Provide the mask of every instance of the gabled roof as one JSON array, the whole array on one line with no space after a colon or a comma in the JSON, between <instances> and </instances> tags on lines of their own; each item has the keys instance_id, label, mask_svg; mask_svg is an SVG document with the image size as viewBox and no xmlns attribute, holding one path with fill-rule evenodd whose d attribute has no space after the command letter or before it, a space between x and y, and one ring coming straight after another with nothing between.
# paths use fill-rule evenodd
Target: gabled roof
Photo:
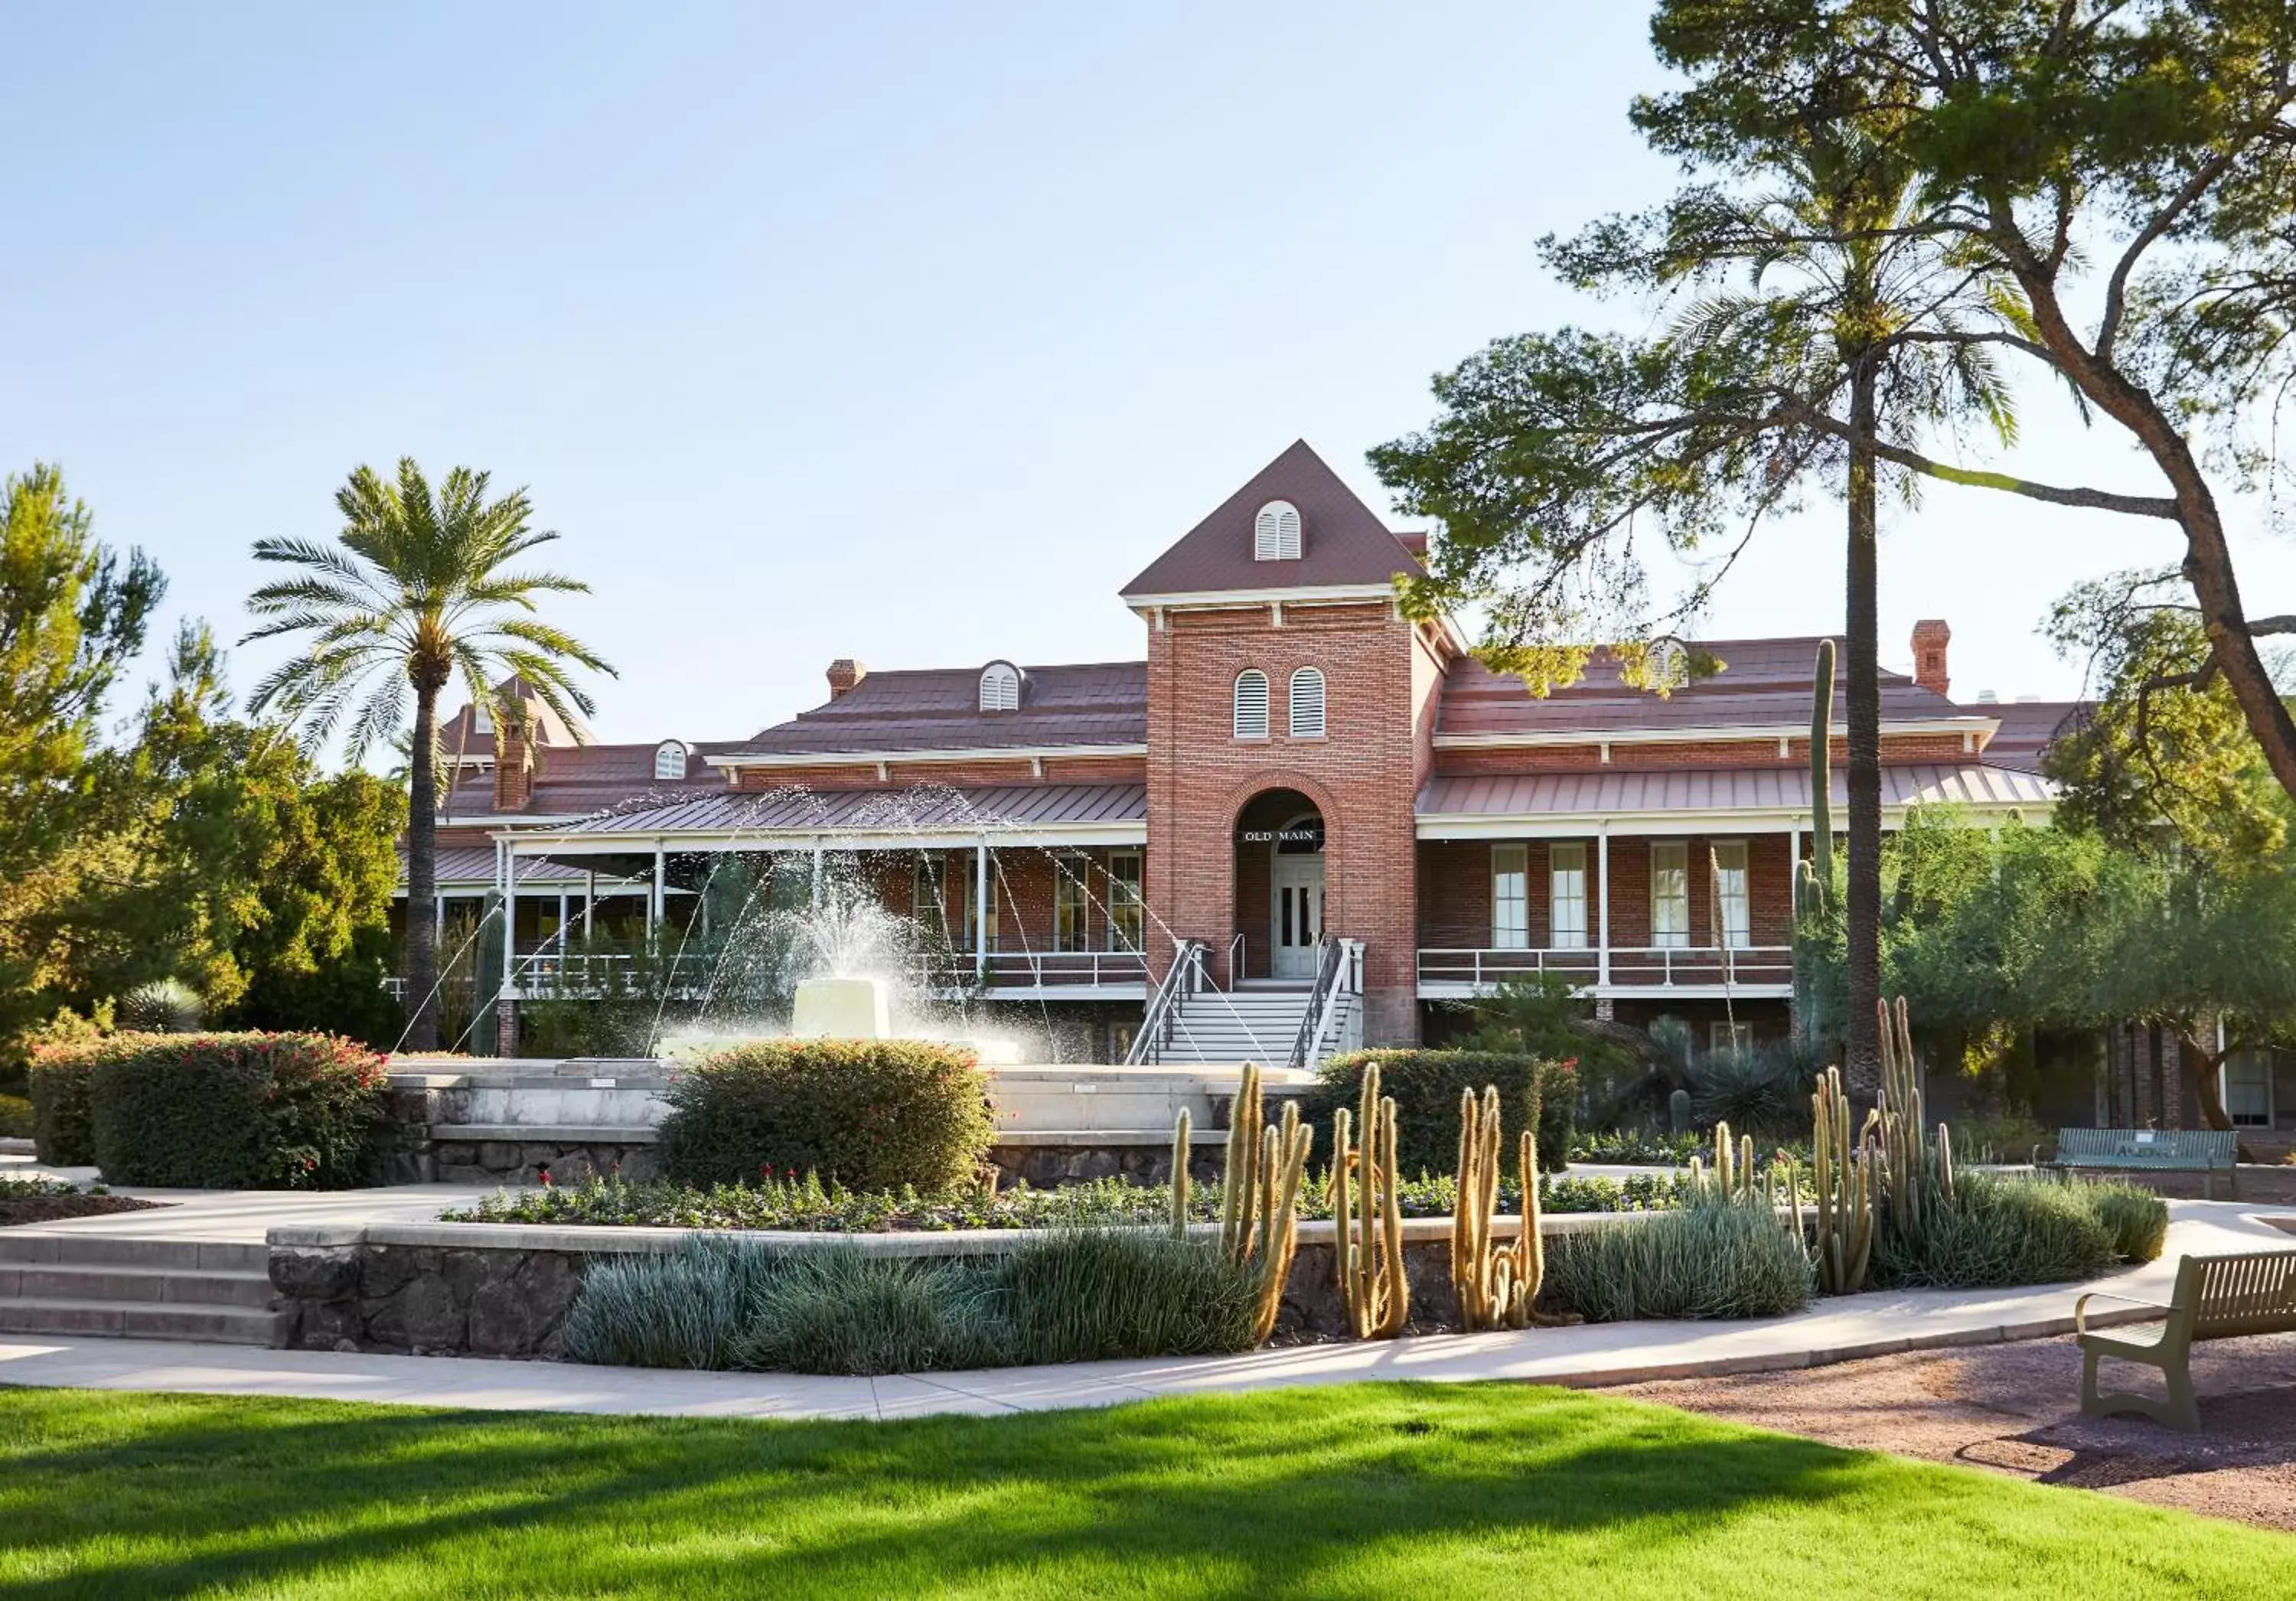
<instances>
[{"instance_id":1,"label":"gabled roof","mask_svg":"<svg viewBox=\"0 0 2296 1601\"><path fill-rule=\"evenodd\" d=\"M551 710L521 675L512 674L493 687L499 702L522 708L530 727L532 744L562 749L589 743L592 735L578 718L570 721ZM491 756L496 747L492 728L480 729L475 705L467 702L439 725L438 746L446 755Z\"/></svg>"},{"instance_id":2,"label":"gabled roof","mask_svg":"<svg viewBox=\"0 0 2296 1601\"><path fill-rule=\"evenodd\" d=\"M1125 587L1124 599L1160 595L1388 585L1398 573L1418 573L1422 565L1377 514L1358 498L1303 439L1295 442ZM1255 561L1253 521L1259 509L1271 500L1287 500L1300 512L1303 524L1301 554L1298 560Z\"/></svg>"},{"instance_id":3,"label":"gabled roof","mask_svg":"<svg viewBox=\"0 0 2296 1601\"><path fill-rule=\"evenodd\" d=\"M2069 701L2021 701L2007 702L1980 702L1977 709L1999 718L2000 727L1985 749L1988 762L2034 773L2042 773L2049 749L2057 740L2079 727L2087 703Z\"/></svg>"},{"instance_id":4,"label":"gabled roof","mask_svg":"<svg viewBox=\"0 0 2296 1601\"><path fill-rule=\"evenodd\" d=\"M849 691L738 746L737 755L780 756L924 751L1025 750L1082 746L1137 746L1146 740L1147 694L1144 662L1024 666L1021 704L1013 710L985 712L979 708L980 667L868 672Z\"/></svg>"}]
</instances>

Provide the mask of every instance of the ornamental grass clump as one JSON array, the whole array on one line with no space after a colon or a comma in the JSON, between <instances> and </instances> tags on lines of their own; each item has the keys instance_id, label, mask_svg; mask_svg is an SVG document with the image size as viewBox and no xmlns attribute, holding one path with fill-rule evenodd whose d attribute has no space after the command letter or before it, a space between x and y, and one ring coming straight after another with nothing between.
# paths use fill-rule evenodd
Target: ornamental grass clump
<instances>
[{"instance_id":1,"label":"ornamental grass clump","mask_svg":"<svg viewBox=\"0 0 2296 1601\"><path fill-rule=\"evenodd\" d=\"M2115 1255L2125 1263L2137 1264L2157 1260L2164 1249L2169 1218L2167 1203L2157 1195L2143 1186L2123 1181L2102 1181L2079 1184L2077 1187L2093 1214L2111 1236Z\"/></svg>"},{"instance_id":2,"label":"ornamental grass clump","mask_svg":"<svg viewBox=\"0 0 2296 1601\"><path fill-rule=\"evenodd\" d=\"M1067 1229L1029 1242L987 1266L1013 1362L1036 1364L1144 1357L1229 1353L1258 1345L1259 1275L1252 1264L1234 1262L1199 1240L1177 1239L1148 1229Z\"/></svg>"},{"instance_id":3,"label":"ornamental grass clump","mask_svg":"<svg viewBox=\"0 0 2296 1601\"><path fill-rule=\"evenodd\" d=\"M1575 1313L1591 1322L1652 1318L1749 1318L1783 1316L1807 1308L1814 1293L1814 1273L1808 1252L1779 1223L1767 1205L1708 1197L1681 1210L1653 1214L1649 1219L1559 1236L1547 1245L1545 1301L1556 1311Z\"/></svg>"},{"instance_id":4,"label":"ornamental grass clump","mask_svg":"<svg viewBox=\"0 0 2296 1601\"><path fill-rule=\"evenodd\" d=\"M698 1186L743 1183L771 1174L817 1174L822 1180L860 1191L947 1192L972 1183L992 1143L994 1126L984 1079L972 1050L932 1042L901 1040L777 1039L754 1042L706 1056L676 1077L663 1096L668 1109L660 1126L659 1153L666 1176Z\"/></svg>"},{"instance_id":5,"label":"ornamental grass clump","mask_svg":"<svg viewBox=\"0 0 2296 1601\"><path fill-rule=\"evenodd\" d=\"M2156 1197L2144 1196L2158 1208L2157 1227L2133 1188L2010 1178L1972 1172L1959 1176L1956 1211L1931 1217L1920 1236L1907 1236L1890 1223L1878 1232L1874 1247L1874 1281L1884 1287L1990 1288L2075 1281L2096 1277L2124 1260L2145 1260L2158 1255L2166 1228L2166 1208Z\"/></svg>"},{"instance_id":6,"label":"ornamental grass clump","mask_svg":"<svg viewBox=\"0 0 2296 1601\"><path fill-rule=\"evenodd\" d=\"M869 1255L849 1246L792 1252L759 1277L745 1300L731 1365L743 1369L867 1375L1007 1365L1013 1342L997 1317L992 1288L980 1270L946 1260Z\"/></svg>"},{"instance_id":7,"label":"ornamental grass clump","mask_svg":"<svg viewBox=\"0 0 2296 1601\"><path fill-rule=\"evenodd\" d=\"M575 1360L600 1364L720 1370L735 1365L750 1294L775 1264L775 1254L755 1244L694 1236L670 1253L603 1257L589 1265L563 1330L569 1353Z\"/></svg>"}]
</instances>

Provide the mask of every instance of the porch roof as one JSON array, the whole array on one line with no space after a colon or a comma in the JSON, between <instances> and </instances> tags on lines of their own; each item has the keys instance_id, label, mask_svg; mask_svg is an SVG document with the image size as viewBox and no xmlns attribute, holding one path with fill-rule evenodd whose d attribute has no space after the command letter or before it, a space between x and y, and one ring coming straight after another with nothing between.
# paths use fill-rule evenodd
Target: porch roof
<instances>
[{"instance_id":1,"label":"porch roof","mask_svg":"<svg viewBox=\"0 0 2296 1601\"><path fill-rule=\"evenodd\" d=\"M694 800L596 817L563 829L518 831L518 842L612 840L626 850L636 843L631 837L700 836L716 843L820 833L878 837L1022 835L1041 832L1111 832L1145 838L1144 784L1047 784L959 788L927 786L904 791L832 791L782 790L756 794L724 791Z\"/></svg>"},{"instance_id":2,"label":"porch roof","mask_svg":"<svg viewBox=\"0 0 2296 1601\"><path fill-rule=\"evenodd\" d=\"M1616 817L1648 817L1677 826L1698 818L1734 814L1785 821L1808 814L1811 791L1808 771L1799 767L1462 776L1433 778L1422 789L1414 809L1423 829L1445 818L1484 824L1513 817L1546 824L1566 819L1585 823ZM2055 787L2037 774L1981 763L1895 765L1882 769L1882 805L1891 810L1923 805L1961 804L1988 810L2051 808ZM1846 776L1837 768L1832 786L1834 807L1847 808Z\"/></svg>"}]
</instances>

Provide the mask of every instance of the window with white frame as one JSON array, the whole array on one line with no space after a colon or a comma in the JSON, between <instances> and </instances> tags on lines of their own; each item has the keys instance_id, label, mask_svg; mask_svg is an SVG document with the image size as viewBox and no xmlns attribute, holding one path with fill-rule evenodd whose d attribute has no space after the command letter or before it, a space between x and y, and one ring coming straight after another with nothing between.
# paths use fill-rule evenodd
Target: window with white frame
<instances>
[{"instance_id":1,"label":"window with white frame","mask_svg":"<svg viewBox=\"0 0 2296 1601\"><path fill-rule=\"evenodd\" d=\"M1266 674L1256 669L1248 669L1238 674L1234 686L1234 736L1238 739L1267 739L1269 734L1269 686Z\"/></svg>"},{"instance_id":2,"label":"window with white frame","mask_svg":"<svg viewBox=\"0 0 2296 1601\"><path fill-rule=\"evenodd\" d=\"M1491 846L1491 946L1500 949L1524 949L1530 945L1528 915L1528 847L1521 843L1503 843Z\"/></svg>"},{"instance_id":3,"label":"window with white frame","mask_svg":"<svg viewBox=\"0 0 2296 1601\"><path fill-rule=\"evenodd\" d=\"M654 777L658 780L683 780L687 775L687 751L682 742L669 741L658 746L654 761Z\"/></svg>"},{"instance_id":4,"label":"window with white frame","mask_svg":"<svg viewBox=\"0 0 2296 1601\"><path fill-rule=\"evenodd\" d=\"M1323 738L1326 730L1326 686L1324 672L1313 667L1300 667L1291 675L1288 692L1288 726L1292 738Z\"/></svg>"},{"instance_id":5,"label":"window with white frame","mask_svg":"<svg viewBox=\"0 0 2296 1601\"><path fill-rule=\"evenodd\" d=\"M1016 667L1007 662L999 661L989 664L980 675L978 705L981 711L1007 711L1018 709L1021 694L1021 676Z\"/></svg>"},{"instance_id":6,"label":"window with white frame","mask_svg":"<svg viewBox=\"0 0 2296 1601\"><path fill-rule=\"evenodd\" d=\"M1581 842L1562 842L1549 846L1550 908L1550 946L1559 949L1584 949L1588 944L1586 846Z\"/></svg>"},{"instance_id":7,"label":"window with white frame","mask_svg":"<svg viewBox=\"0 0 2296 1601\"><path fill-rule=\"evenodd\" d=\"M1715 842L1711 847L1715 900L1721 945L1732 948L1747 948L1751 944L1751 909L1747 842L1742 840Z\"/></svg>"},{"instance_id":8,"label":"window with white frame","mask_svg":"<svg viewBox=\"0 0 2296 1601\"><path fill-rule=\"evenodd\" d=\"M1090 949L1088 923L1090 858L1078 854L1054 857L1054 950L1063 952L1081 952Z\"/></svg>"},{"instance_id":9,"label":"window with white frame","mask_svg":"<svg viewBox=\"0 0 2296 1601\"><path fill-rule=\"evenodd\" d=\"M1137 851L1112 851L1108 858L1109 949L1133 953L1142 949L1144 929L1144 899L1143 891L1143 854Z\"/></svg>"},{"instance_id":10,"label":"window with white frame","mask_svg":"<svg viewBox=\"0 0 2296 1601\"><path fill-rule=\"evenodd\" d=\"M947 895L949 881L947 858L938 852L928 852L918 855L913 867L911 915L924 939L939 945L949 944L952 923Z\"/></svg>"},{"instance_id":11,"label":"window with white frame","mask_svg":"<svg viewBox=\"0 0 2296 1601\"><path fill-rule=\"evenodd\" d=\"M1257 561L1298 560L1300 556L1302 525L1300 511L1289 502L1278 500L1265 504L1256 514L1254 525L1254 554Z\"/></svg>"},{"instance_id":12,"label":"window with white frame","mask_svg":"<svg viewBox=\"0 0 2296 1601\"><path fill-rule=\"evenodd\" d=\"M1686 842L1653 842L1650 847L1651 943L1653 948L1681 948L1690 946L1690 908Z\"/></svg>"}]
</instances>

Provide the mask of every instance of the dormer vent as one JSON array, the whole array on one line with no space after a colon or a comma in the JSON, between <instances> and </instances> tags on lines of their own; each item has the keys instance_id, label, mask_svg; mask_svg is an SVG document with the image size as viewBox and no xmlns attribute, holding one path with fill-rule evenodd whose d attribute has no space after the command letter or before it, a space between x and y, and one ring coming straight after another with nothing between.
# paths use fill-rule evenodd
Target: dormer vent
<instances>
[{"instance_id":1,"label":"dormer vent","mask_svg":"<svg viewBox=\"0 0 2296 1601\"><path fill-rule=\"evenodd\" d=\"M1254 558L1260 562L1299 560L1302 553L1302 521L1298 508L1288 501L1275 500L1262 505L1254 520Z\"/></svg>"},{"instance_id":2,"label":"dormer vent","mask_svg":"<svg viewBox=\"0 0 2296 1601\"><path fill-rule=\"evenodd\" d=\"M688 750L681 741L665 741L656 748L652 775L657 781L684 780L687 774Z\"/></svg>"},{"instance_id":3,"label":"dormer vent","mask_svg":"<svg viewBox=\"0 0 2296 1601\"><path fill-rule=\"evenodd\" d=\"M978 701L979 710L984 712L1013 711L1019 708L1021 694L1021 673L1013 663L999 661L988 664L980 674Z\"/></svg>"}]
</instances>

